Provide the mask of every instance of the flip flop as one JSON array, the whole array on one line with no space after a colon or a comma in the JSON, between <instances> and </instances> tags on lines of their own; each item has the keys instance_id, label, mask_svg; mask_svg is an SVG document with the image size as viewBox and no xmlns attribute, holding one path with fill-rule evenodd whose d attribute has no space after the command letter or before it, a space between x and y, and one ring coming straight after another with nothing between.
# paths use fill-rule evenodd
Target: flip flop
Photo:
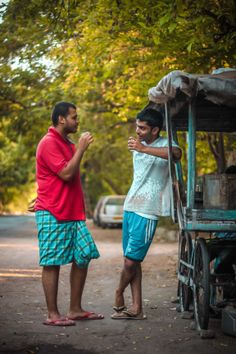
<instances>
[{"instance_id":1,"label":"flip flop","mask_svg":"<svg viewBox=\"0 0 236 354\"><path fill-rule=\"evenodd\" d=\"M83 315L79 315L73 318L70 318L75 321L88 320L97 320L104 319L104 315L100 314L100 313L98 314L94 312L87 311L86 313L85 311Z\"/></svg>"},{"instance_id":2,"label":"flip flop","mask_svg":"<svg viewBox=\"0 0 236 354\"><path fill-rule=\"evenodd\" d=\"M44 325L53 326L74 326L76 324L75 321L72 320L68 318L61 318L53 320L48 318L49 319L46 319L43 323Z\"/></svg>"},{"instance_id":3,"label":"flip flop","mask_svg":"<svg viewBox=\"0 0 236 354\"><path fill-rule=\"evenodd\" d=\"M121 306L115 306L114 304L113 309L114 310L117 312L120 312L127 309L125 305Z\"/></svg>"},{"instance_id":4,"label":"flip flop","mask_svg":"<svg viewBox=\"0 0 236 354\"><path fill-rule=\"evenodd\" d=\"M147 316L142 313L138 314L133 313L133 312L128 310L124 310L124 311L113 313L115 314L111 315L111 318L117 320L143 320L147 318Z\"/></svg>"}]
</instances>

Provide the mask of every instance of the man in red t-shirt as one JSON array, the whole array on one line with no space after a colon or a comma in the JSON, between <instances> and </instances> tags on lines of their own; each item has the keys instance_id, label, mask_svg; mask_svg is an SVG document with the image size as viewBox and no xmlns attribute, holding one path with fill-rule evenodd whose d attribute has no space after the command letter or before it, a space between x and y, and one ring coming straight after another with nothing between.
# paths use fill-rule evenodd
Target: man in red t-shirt
<instances>
[{"instance_id":1,"label":"man in red t-shirt","mask_svg":"<svg viewBox=\"0 0 236 354\"><path fill-rule=\"evenodd\" d=\"M99 253L92 237L85 224L85 211L84 200L79 171L81 161L84 153L93 141L92 135L88 132L82 134L79 140L77 148L68 138L68 134L76 132L78 127L78 118L75 105L67 102L60 102L55 105L52 114L52 120L53 126L49 128L48 133L43 137L38 146L36 156L36 178L38 186L37 197L35 205L35 211L39 242L40 264L43 268L42 273L42 280L48 311L48 318L44 321L44 325L61 326L75 325L76 320L104 319L103 315L88 311L84 311L82 307L82 295L86 279L89 262L94 259L99 257ZM71 286L70 309L67 317L61 316L57 306L57 296L60 265L72 263L70 276Z\"/></svg>"}]
</instances>

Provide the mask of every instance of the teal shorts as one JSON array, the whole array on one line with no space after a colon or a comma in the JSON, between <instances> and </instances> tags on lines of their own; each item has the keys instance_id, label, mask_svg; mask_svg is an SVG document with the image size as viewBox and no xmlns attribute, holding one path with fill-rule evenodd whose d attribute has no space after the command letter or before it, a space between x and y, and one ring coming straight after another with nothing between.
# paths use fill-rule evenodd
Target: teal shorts
<instances>
[{"instance_id":1,"label":"teal shorts","mask_svg":"<svg viewBox=\"0 0 236 354\"><path fill-rule=\"evenodd\" d=\"M39 249L39 254L40 258L39 263L42 266L62 265L70 263L74 261L78 267L85 268L87 267L91 259L97 258L100 256L94 241L86 226L85 221L81 221L59 222L49 211L38 211L35 213L36 217L36 222L38 231Z\"/></svg>"},{"instance_id":2,"label":"teal shorts","mask_svg":"<svg viewBox=\"0 0 236 354\"><path fill-rule=\"evenodd\" d=\"M133 212L125 211L123 221L123 250L124 256L132 260L139 261L143 261L147 253L153 239L155 232L157 226L158 220L154 220L143 217Z\"/></svg>"}]
</instances>

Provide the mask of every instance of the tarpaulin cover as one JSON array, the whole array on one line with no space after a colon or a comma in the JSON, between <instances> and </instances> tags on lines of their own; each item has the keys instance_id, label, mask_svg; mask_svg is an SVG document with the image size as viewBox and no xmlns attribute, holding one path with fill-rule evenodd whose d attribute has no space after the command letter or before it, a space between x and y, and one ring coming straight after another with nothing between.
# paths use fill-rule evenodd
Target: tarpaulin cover
<instances>
[{"instance_id":1,"label":"tarpaulin cover","mask_svg":"<svg viewBox=\"0 0 236 354\"><path fill-rule=\"evenodd\" d=\"M236 69L228 69L227 71L223 71L218 74L208 75L196 75L176 70L171 72L160 80L156 86L149 89L148 93L149 101L159 104L163 104L177 97L178 93L181 92L186 95L186 100L196 97L200 94L207 100L215 104L231 107L236 107Z\"/></svg>"}]
</instances>

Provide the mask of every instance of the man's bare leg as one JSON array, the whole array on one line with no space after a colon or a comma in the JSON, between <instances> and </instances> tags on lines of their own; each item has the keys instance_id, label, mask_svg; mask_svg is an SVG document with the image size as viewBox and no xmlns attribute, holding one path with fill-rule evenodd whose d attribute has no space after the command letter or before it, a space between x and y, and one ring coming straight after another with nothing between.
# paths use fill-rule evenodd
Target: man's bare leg
<instances>
[{"instance_id":1,"label":"man's bare leg","mask_svg":"<svg viewBox=\"0 0 236 354\"><path fill-rule=\"evenodd\" d=\"M139 263L137 264L136 273L134 277L131 281L131 286L132 302L133 302L131 307L128 309L132 312L136 314L140 314L142 311L142 272L141 263Z\"/></svg>"},{"instance_id":2,"label":"man's bare leg","mask_svg":"<svg viewBox=\"0 0 236 354\"><path fill-rule=\"evenodd\" d=\"M83 315L84 311L82 308L82 297L85 283L87 275L88 269L89 268L80 268L73 262L71 267L70 280L71 289L70 302L70 308L69 312L68 317L73 319L75 317L81 315Z\"/></svg>"},{"instance_id":3,"label":"man's bare leg","mask_svg":"<svg viewBox=\"0 0 236 354\"><path fill-rule=\"evenodd\" d=\"M48 312L48 318L54 320L61 318L61 316L58 310L57 304L58 284L60 268L60 266L44 266L42 272L42 281Z\"/></svg>"},{"instance_id":4,"label":"man's bare leg","mask_svg":"<svg viewBox=\"0 0 236 354\"><path fill-rule=\"evenodd\" d=\"M115 305L116 307L120 307L124 306L124 294L123 296L124 291L129 284L131 284L131 282L136 275L136 273L139 262L134 261L127 258L124 258L124 265L121 273L119 285L118 289L116 290L115 299Z\"/></svg>"}]
</instances>

